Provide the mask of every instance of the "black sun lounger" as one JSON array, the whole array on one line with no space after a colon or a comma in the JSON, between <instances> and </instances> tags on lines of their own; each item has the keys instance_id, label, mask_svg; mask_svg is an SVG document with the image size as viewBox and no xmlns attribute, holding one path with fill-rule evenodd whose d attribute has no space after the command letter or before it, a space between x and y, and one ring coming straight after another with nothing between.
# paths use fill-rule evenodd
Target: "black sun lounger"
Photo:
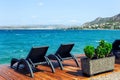
<instances>
[{"instance_id":1,"label":"black sun lounger","mask_svg":"<svg viewBox=\"0 0 120 80\"><path fill-rule=\"evenodd\" d=\"M46 62L49 66L50 64L50 67L53 73L55 72L54 68L50 60L45 56L48 49L48 46L44 46L46 47L36 47L32 48L27 57L25 58L27 59L17 59L13 58L11 61L11 67L12 69L15 65L16 63L16 70L19 70L21 64L22 65L23 65L25 69L29 72L31 77L34 77L34 73L33 75L34 69L35 69L37 65L42 64L46 64Z\"/></svg>"},{"instance_id":2,"label":"black sun lounger","mask_svg":"<svg viewBox=\"0 0 120 80\"><path fill-rule=\"evenodd\" d=\"M120 58L120 40L115 40L112 45L112 50L113 56L114 54L116 58Z\"/></svg>"},{"instance_id":3,"label":"black sun lounger","mask_svg":"<svg viewBox=\"0 0 120 80\"><path fill-rule=\"evenodd\" d=\"M75 61L78 67L80 66L76 57L70 53L74 45L75 44L61 44L59 48L58 49L55 54L51 54L47 56L51 59L56 59L58 62L61 69L62 71L63 69L62 61L72 59Z\"/></svg>"}]
</instances>

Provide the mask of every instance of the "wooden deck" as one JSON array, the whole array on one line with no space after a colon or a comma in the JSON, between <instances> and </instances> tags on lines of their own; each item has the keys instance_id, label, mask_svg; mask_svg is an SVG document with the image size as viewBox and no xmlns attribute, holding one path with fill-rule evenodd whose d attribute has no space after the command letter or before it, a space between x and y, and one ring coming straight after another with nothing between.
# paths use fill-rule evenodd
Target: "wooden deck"
<instances>
[{"instance_id":1,"label":"wooden deck","mask_svg":"<svg viewBox=\"0 0 120 80\"><path fill-rule=\"evenodd\" d=\"M38 68L40 71L34 73L34 78L32 78L27 75L22 74L18 72L13 69L11 69L9 65L0 65L0 80L89 80L91 78L99 76L102 76L113 73L114 72L120 72L120 60L117 60L115 66L115 68L113 72L109 72L96 75L91 77L87 77L83 75L80 67L76 67L76 65L73 60L68 60L63 63L64 65L64 70L60 70L60 68L58 66L57 62L52 63L56 66L55 67L56 72L54 73L52 73L50 68L48 66L44 66L42 65L38 66ZM80 58L78 58L78 59L80 63Z\"/></svg>"}]
</instances>

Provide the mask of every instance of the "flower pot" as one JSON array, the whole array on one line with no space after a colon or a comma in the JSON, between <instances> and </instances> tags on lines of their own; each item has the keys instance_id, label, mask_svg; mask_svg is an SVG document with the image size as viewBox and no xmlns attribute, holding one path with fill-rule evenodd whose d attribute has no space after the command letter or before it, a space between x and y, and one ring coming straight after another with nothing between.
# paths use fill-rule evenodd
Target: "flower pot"
<instances>
[{"instance_id":1,"label":"flower pot","mask_svg":"<svg viewBox=\"0 0 120 80\"><path fill-rule=\"evenodd\" d=\"M96 59L82 58L81 60L82 72L88 76L92 76L92 75L100 73L114 70L115 58L115 56L111 56L109 57L108 57Z\"/></svg>"}]
</instances>

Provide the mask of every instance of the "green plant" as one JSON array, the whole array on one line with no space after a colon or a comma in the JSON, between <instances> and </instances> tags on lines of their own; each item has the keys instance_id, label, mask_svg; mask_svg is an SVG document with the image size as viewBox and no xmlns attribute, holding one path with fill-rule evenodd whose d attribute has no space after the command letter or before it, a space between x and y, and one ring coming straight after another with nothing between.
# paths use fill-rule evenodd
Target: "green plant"
<instances>
[{"instance_id":1,"label":"green plant","mask_svg":"<svg viewBox=\"0 0 120 80\"><path fill-rule=\"evenodd\" d=\"M104 41L105 40L101 40L99 43L99 44L96 49L92 46L86 46L84 49L85 54L88 58L92 59L95 55L96 57L97 58L101 58L109 56L110 53L112 48L112 44Z\"/></svg>"},{"instance_id":2,"label":"green plant","mask_svg":"<svg viewBox=\"0 0 120 80\"><path fill-rule=\"evenodd\" d=\"M85 54L88 58L92 59L93 58L95 54L95 50L93 46L86 46L84 49Z\"/></svg>"},{"instance_id":3,"label":"green plant","mask_svg":"<svg viewBox=\"0 0 120 80\"><path fill-rule=\"evenodd\" d=\"M110 53L112 48L112 44L106 42L105 45L105 47L106 51L105 56L109 56Z\"/></svg>"},{"instance_id":4,"label":"green plant","mask_svg":"<svg viewBox=\"0 0 120 80\"><path fill-rule=\"evenodd\" d=\"M105 55L106 51L104 47L100 46L97 46L96 50L95 48L95 53L97 57L97 58L101 58L105 57Z\"/></svg>"},{"instance_id":5,"label":"green plant","mask_svg":"<svg viewBox=\"0 0 120 80\"><path fill-rule=\"evenodd\" d=\"M109 43L104 41L105 40L101 40L99 43L99 44L95 50L95 53L98 58L102 58L108 56L110 53L112 48L112 44Z\"/></svg>"}]
</instances>

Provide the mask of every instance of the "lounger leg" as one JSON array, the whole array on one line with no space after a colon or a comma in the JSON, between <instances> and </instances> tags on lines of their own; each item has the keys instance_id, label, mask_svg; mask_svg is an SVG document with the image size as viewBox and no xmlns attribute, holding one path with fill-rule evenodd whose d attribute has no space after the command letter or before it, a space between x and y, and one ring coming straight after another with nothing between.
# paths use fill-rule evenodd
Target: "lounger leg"
<instances>
[{"instance_id":1,"label":"lounger leg","mask_svg":"<svg viewBox=\"0 0 120 80\"><path fill-rule=\"evenodd\" d=\"M56 61L57 59L57 61L59 65L61 70L63 70L63 66L59 58L55 55L52 55L52 54L47 57L51 59L52 59L54 57ZM50 57L51 55L52 57L52 58Z\"/></svg>"},{"instance_id":2,"label":"lounger leg","mask_svg":"<svg viewBox=\"0 0 120 80\"><path fill-rule=\"evenodd\" d=\"M12 68L15 63L19 61L18 59L14 58L12 58L10 66Z\"/></svg>"},{"instance_id":3,"label":"lounger leg","mask_svg":"<svg viewBox=\"0 0 120 80\"><path fill-rule=\"evenodd\" d=\"M61 69L62 70L63 70L63 66L61 62L62 58L61 61L55 54L54 56L59 64L59 65Z\"/></svg>"},{"instance_id":4,"label":"lounger leg","mask_svg":"<svg viewBox=\"0 0 120 80\"><path fill-rule=\"evenodd\" d=\"M77 58L73 55L71 55L75 62L76 62L78 68L79 66L80 68L80 63L79 65Z\"/></svg>"},{"instance_id":5,"label":"lounger leg","mask_svg":"<svg viewBox=\"0 0 120 80\"><path fill-rule=\"evenodd\" d=\"M51 61L48 59L49 58L45 56L45 58L47 62L50 66L53 73L55 73L55 69L54 68Z\"/></svg>"},{"instance_id":6,"label":"lounger leg","mask_svg":"<svg viewBox=\"0 0 120 80\"><path fill-rule=\"evenodd\" d=\"M37 65L35 66L31 60L32 59L28 59L29 63L34 67L37 67Z\"/></svg>"},{"instance_id":7,"label":"lounger leg","mask_svg":"<svg viewBox=\"0 0 120 80\"><path fill-rule=\"evenodd\" d=\"M31 66L27 60L23 59L22 59L18 62L17 69L18 71L20 64L23 64L24 66L27 70L28 71L29 71L31 77L33 78L34 76L33 71L31 67Z\"/></svg>"},{"instance_id":8,"label":"lounger leg","mask_svg":"<svg viewBox=\"0 0 120 80\"><path fill-rule=\"evenodd\" d=\"M62 70L63 70L63 66L60 60L57 56L55 56L58 62L61 69Z\"/></svg>"}]
</instances>

